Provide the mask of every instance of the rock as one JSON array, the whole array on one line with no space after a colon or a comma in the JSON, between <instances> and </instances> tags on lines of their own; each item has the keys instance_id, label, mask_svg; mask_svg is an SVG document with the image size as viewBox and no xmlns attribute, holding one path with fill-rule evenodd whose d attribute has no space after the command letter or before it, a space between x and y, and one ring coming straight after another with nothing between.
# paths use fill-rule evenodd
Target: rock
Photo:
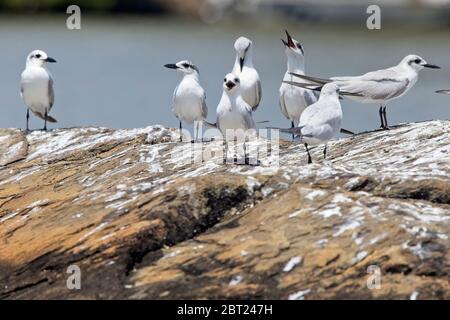
<instances>
[{"instance_id":1,"label":"rock","mask_svg":"<svg viewBox=\"0 0 450 320\"><path fill-rule=\"evenodd\" d=\"M47 133L38 131L25 135L20 130L0 129L0 299L63 298L200 299L215 298L250 299L346 299L350 298L449 299L450 176L450 121L431 121L398 126L388 131L369 132L329 143L329 160L321 160L322 148L315 148L312 153L315 164L307 165L303 145L281 142L278 168L274 156L262 158L259 166L223 165L211 160L203 162L198 154L190 161L192 144L177 142L177 131L158 126L129 130L115 130L100 128L79 128L55 130ZM67 285L69 266L79 266L81 273L81 290L69 290ZM215 151L222 145L217 141L203 145ZM373 281L378 274L380 282Z\"/></svg>"}]
</instances>

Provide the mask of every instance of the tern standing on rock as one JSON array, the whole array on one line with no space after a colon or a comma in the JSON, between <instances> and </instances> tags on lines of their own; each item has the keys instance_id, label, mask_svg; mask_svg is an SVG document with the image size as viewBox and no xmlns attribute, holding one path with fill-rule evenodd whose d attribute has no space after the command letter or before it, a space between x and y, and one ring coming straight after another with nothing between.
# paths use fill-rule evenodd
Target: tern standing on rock
<instances>
[{"instance_id":1,"label":"tern standing on rock","mask_svg":"<svg viewBox=\"0 0 450 320\"><path fill-rule=\"evenodd\" d=\"M339 77L335 77L328 79L323 79L292 73L305 80L314 82L319 85L323 85L332 82L336 83L340 89L356 94L348 97L351 99L361 103L377 103L381 105L379 111L381 124L381 128L388 129L388 125L386 113L386 105L388 101L401 97L412 88L418 79L419 71L425 68L440 69L435 65L429 64L422 58L416 55L407 55L397 66L367 73L361 76ZM300 86L304 87L304 84Z\"/></svg>"},{"instance_id":2,"label":"tern standing on rock","mask_svg":"<svg viewBox=\"0 0 450 320\"><path fill-rule=\"evenodd\" d=\"M262 90L259 75L255 68L253 66L253 53L252 42L248 39L244 37L240 37L235 42L234 46L236 53L236 59L232 73L239 75L240 83L240 88L243 99L250 105L252 111L256 111L260 103L262 95Z\"/></svg>"},{"instance_id":3,"label":"tern standing on rock","mask_svg":"<svg viewBox=\"0 0 450 320\"><path fill-rule=\"evenodd\" d=\"M300 136L300 140L305 146L308 156L308 163L312 163L312 159L309 150L309 145L314 145L325 144L324 153L324 159L326 158L327 148L327 142L337 136L341 129L343 114L340 102L340 95L347 95L352 96L352 94L340 90L336 83L330 83L323 86L319 99L317 102L307 107L301 115L298 127L287 129L274 128L279 130L282 132L291 133Z\"/></svg>"},{"instance_id":4,"label":"tern standing on rock","mask_svg":"<svg viewBox=\"0 0 450 320\"><path fill-rule=\"evenodd\" d=\"M38 117L44 120L44 126L43 130L47 131L47 122L55 123L58 121L49 115L54 103L54 95L53 80L51 74L46 68L46 62L55 63L56 59L50 58L44 51L38 50L34 50L28 56L26 62L26 67L21 76L21 96L27 107L26 124L26 130L29 131L29 112L30 110Z\"/></svg>"},{"instance_id":5,"label":"tern standing on rock","mask_svg":"<svg viewBox=\"0 0 450 320\"><path fill-rule=\"evenodd\" d=\"M279 97L281 111L285 117L291 121L291 127L294 128L298 125L302 112L310 105L318 101L318 96L314 91L291 85L283 82L279 90L280 98ZM283 81L293 81L294 77L292 73L304 75L305 73L305 61L304 50L301 44L290 36L290 35L286 29L287 41L281 39L285 46L285 51L287 59L287 69Z\"/></svg>"},{"instance_id":6,"label":"tern standing on rock","mask_svg":"<svg viewBox=\"0 0 450 320\"><path fill-rule=\"evenodd\" d=\"M321 86L327 83L334 82L339 86L341 90L357 94L348 98L361 103L376 103L380 105L379 114L381 122L381 128L388 129L388 125L386 113L386 104L392 100L401 97L413 87L418 79L419 72L424 68L440 69L440 67L428 63L422 58L416 55L408 55L397 65L393 67L376 71L370 72L360 76L339 77L335 77L328 79L323 79L292 73L305 80L314 82L318 85ZM305 87L305 84L300 84L301 87Z\"/></svg>"},{"instance_id":7,"label":"tern standing on rock","mask_svg":"<svg viewBox=\"0 0 450 320\"><path fill-rule=\"evenodd\" d=\"M180 137L180 141L182 141L182 121L195 125L195 137L193 141L197 141L199 126L207 117L208 113L206 102L206 94L199 81L199 70L192 62L184 60L186 61L181 61L175 64L166 64L165 67L177 70L183 73L183 78L175 90L173 96L173 111L175 115L179 120Z\"/></svg>"},{"instance_id":8,"label":"tern standing on rock","mask_svg":"<svg viewBox=\"0 0 450 320\"><path fill-rule=\"evenodd\" d=\"M225 142L230 139L238 139L238 141L245 141L245 135L247 135L251 129L255 129L255 123L252 117L252 110L250 106L243 98L241 94L240 81L239 76L231 73L224 78L223 91L222 97L217 108L217 127L221 132ZM244 142L244 155L246 158L245 144Z\"/></svg>"}]
</instances>

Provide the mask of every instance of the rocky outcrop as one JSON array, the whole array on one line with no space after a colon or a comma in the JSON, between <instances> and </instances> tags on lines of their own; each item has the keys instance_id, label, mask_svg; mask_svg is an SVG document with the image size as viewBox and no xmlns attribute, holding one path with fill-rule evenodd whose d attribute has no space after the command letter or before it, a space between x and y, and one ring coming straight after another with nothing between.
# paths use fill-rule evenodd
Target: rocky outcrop
<instances>
[{"instance_id":1,"label":"rocky outcrop","mask_svg":"<svg viewBox=\"0 0 450 320\"><path fill-rule=\"evenodd\" d=\"M433 121L399 126L391 130L364 133L330 143L328 161L321 160L322 148L313 149L312 156L318 162L307 166L303 145L282 142L279 151L279 166L273 161L276 154L262 159L259 166L225 165L190 154L191 144L177 142L176 131L157 126L131 130L114 130L99 128L76 128L26 134L14 129L0 130L0 298L60 298L205 299L209 298L340 299L354 298L449 299L450 176L450 121ZM75 265L81 270L81 290L67 289L68 268ZM220 148L220 141L203 144L205 148Z\"/></svg>"}]
</instances>

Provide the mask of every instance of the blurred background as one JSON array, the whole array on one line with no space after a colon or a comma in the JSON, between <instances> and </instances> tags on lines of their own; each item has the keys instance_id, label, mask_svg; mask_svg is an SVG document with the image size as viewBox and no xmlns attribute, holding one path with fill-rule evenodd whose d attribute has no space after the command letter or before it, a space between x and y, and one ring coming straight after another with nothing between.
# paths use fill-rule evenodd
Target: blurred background
<instances>
[{"instance_id":1,"label":"blurred background","mask_svg":"<svg viewBox=\"0 0 450 320\"><path fill-rule=\"evenodd\" d=\"M397 64L406 54L417 53L429 62L440 65L442 70L424 70L418 83L407 95L388 106L389 123L450 118L450 96L434 94L436 89L450 89L450 0L444 0L239 0L113 0L83 1L48 0L39 1L21 0L0 0L0 34L2 53L0 64L0 127L24 127L26 110L19 96L20 75L24 68L26 55L35 48L44 50L59 62L49 66L55 80L56 102L51 114L60 121L55 127L85 126L91 125L121 128L141 127L156 124L176 127L178 123L171 112L172 92L182 76L162 65L186 59L193 61L200 69L200 79L207 93L210 120L215 122L215 109L222 93L222 77L231 70L235 57L233 46L235 39L243 34L254 42L254 63L261 76L263 88L262 103L254 116L256 121L269 120L276 126L289 126L288 122L279 111L278 90L286 68L286 59L281 41L285 28L305 46L308 74L317 76L356 75ZM344 128L360 131L379 127L378 106L363 105L343 100ZM382 30L367 30L366 23L368 16L366 10L369 4L378 4L381 8ZM80 5L82 13L81 30L66 29L67 7L73 4ZM31 128L42 128L42 121L32 118Z\"/></svg>"}]
</instances>

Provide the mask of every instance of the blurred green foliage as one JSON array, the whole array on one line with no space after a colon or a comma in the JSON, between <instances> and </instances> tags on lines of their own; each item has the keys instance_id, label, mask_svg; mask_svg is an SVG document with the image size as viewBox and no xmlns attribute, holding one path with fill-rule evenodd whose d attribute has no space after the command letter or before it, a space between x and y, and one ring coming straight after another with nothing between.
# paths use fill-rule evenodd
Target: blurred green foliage
<instances>
[{"instance_id":1,"label":"blurred green foliage","mask_svg":"<svg viewBox=\"0 0 450 320\"><path fill-rule=\"evenodd\" d=\"M161 1L153 0L94 0L96 1L88 0L0 0L0 11L15 12L47 12L65 10L70 5L78 5L84 10L93 11L142 12L160 12L164 10L161 6Z\"/></svg>"}]
</instances>

